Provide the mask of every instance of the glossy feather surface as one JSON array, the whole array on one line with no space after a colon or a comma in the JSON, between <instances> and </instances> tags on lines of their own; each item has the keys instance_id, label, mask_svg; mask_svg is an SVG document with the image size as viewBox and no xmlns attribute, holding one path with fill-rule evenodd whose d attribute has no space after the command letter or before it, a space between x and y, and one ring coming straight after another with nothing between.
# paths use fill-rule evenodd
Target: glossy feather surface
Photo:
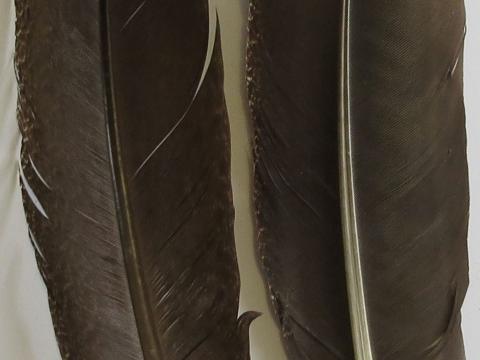
<instances>
[{"instance_id":1,"label":"glossy feather surface","mask_svg":"<svg viewBox=\"0 0 480 360\"><path fill-rule=\"evenodd\" d=\"M207 1L138 1L40 1L18 0L17 5L17 49L16 60L20 83L19 119L23 137L21 181L31 237L37 247L37 259L49 291L50 308L63 359L146 359L150 360L201 359L248 359L248 326L255 314L247 314L237 321L239 282L233 236L233 208L230 184L228 123L223 94L223 79L220 40L214 7Z\"/></svg>"}]
</instances>

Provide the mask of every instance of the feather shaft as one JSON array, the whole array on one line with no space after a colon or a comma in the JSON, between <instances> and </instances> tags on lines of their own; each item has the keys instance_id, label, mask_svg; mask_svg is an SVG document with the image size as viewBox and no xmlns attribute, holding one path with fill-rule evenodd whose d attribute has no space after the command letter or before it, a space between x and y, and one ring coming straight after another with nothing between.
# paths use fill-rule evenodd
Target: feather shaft
<instances>
[{"instance_id":1,"label":"feather shaft","mask_svg":"<svg viewBox=\"0 0 480 360\"><path fill-rule=\"evenodd\" d=\"M109 0L105 0L101 9L103 42L104 70L104 82L106 97L107 134L112 170L113 182L119 226L119 235L121 240L131 298L143 355L146 360L167 360L154 331L154 317L145 291L146 286L142 271L142 266L136 239L131 219L130 208L127 192L127 185L122 164L120 141L114 91L115 87L114 76L111 68L112 64L110 29ZM137 9L129 20L138 12L141 7Z\"/></svg>"},{"instance_id":2,"label":"feather shaft","mask_svg":"<svg viewBox=\"0 0 480 360\"><path fill-rule=\"evenodd\" d=\"M350 0L343 0L342 28L341 37L340 95L339 99L340 103L339 124L340 184L343 237L347 286L349 298L352 338L354 343L356 360L373 360L363 278L362 262L360 251L360 241L358 231L358 221L356 207L356 198L352 152L352 131L350 113L350 62L350 54L349 50L350 44L349 26L350 16Z\"/></svg>"}]
</instances>

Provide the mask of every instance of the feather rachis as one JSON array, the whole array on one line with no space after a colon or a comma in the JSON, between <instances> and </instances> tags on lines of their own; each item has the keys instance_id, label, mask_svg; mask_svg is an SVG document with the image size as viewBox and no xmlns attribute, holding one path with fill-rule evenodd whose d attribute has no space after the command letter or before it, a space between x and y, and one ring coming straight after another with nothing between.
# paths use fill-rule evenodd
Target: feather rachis
<instances>
[{"instance_id":1,"label":"feather rachis","mask_svg":"<svg viewBox=\"0 0 480 360\"><path fill-rule=\"evenodd\" d=\"M373 360L370 332L367 312L359 236L354 173L352 153L352 137L350 93L350 10L350 0L343 0L343 7L341 41L340 89L339 98L339 152L340 164L339 168L341 184L340 188L341 198L343 238L345 257L345 266L350 308L350 315L356 360Z\"/></svg>"}]
</instances>

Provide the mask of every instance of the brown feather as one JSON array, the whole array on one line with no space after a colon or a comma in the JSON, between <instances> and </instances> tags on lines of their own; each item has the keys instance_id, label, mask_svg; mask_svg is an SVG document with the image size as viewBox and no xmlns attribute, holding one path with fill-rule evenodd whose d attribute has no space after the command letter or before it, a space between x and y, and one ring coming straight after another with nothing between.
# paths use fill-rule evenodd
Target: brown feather
<instances>
[{"instance_id":1,"label":"brown feather","mask_svg":"<svg viewBox=\"0 0 480 360\"><path fill-rule=\"evenodd\" d=\"M463 47L465 20L463 1L420 1L409 0L400 2L350 1L348 58L349 70L349 95L346 101L350 109L353 172L360 250L363 268L372 350L377 359L464 359L460 325L460 311L468 284L468 269L466 243L468 220L468 185L463 94Z\"/></svg>"},{"instance_id":2,"label":"brown feather","mask_svg":"<svg viewBox=\"0 0 480 360\"><path fill-rule=\"evenodd\" d=\"M339 40L341 5L338 1L310 1L294 2L288 1L252 0L251 5L248 59L249 94L255 131L255 198L259 236L259 254L290 359L351 359L353 355L348 309L342 244L339 189L337 123Z\"/></svg>"},{"instance_id":3,"label":"brown feather","mask_svg":"<svg viewBox=\"0 0 480 360\"><path fill-rule=\"evenodd\" d=\"M23 137L22 158L24 201L32 237L37 245L37 258L48 288L51 311L63 359L141 359L152 360L219 359L248 360L248 325L255 315L248 313L237 322L239 283L233 235L233 209L230 180L230 158L228 122L224 99L220 36L216 32L210 64L208 57L211 15L208 1L77 1L17 0L17 48L16 59L20 86L19 119Z\"/></svg>"},{"instance_id":4,"label":"brown feather","mask_svg":"<svg viewBox=\"0 0 480 360\"><path fill-rule=\"evenodd\" d=\"M248 72L250 101L255 129L255 184L260 256L290 359L464 360L460 321L460 311L468 282L466 244L468 216L468 191L462 80L462 58L464 30L463 1L342 1L309 1L294 3L285 1L251 0L250 35Z\"/></svg>"}]
</instances>

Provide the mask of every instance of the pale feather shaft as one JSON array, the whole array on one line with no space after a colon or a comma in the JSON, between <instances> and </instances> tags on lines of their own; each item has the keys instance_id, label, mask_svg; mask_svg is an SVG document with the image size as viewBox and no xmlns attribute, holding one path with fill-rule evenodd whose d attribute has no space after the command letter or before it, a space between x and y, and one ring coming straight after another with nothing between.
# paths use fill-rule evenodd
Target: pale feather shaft
<instances>
[{"instance_id":1,"label":"pale feather shaft","mask_svg":"<svg viewBox=\"0 0 480 360\"><path fill-rule=\"evenodd\" d=\"M355 354L356 360L374 360L372 351L365 296L360 248L360 241L358 231L352 152L352 137L350 113L350 97L349 84L350 80L349 63L350 29L349 24L350 0L344 0L343 5L342 32L341 56L339 133L340 171L340 183L342 218L343 237L347 286L350 308L350 315Z\"/></svg>"}]
</instances>

